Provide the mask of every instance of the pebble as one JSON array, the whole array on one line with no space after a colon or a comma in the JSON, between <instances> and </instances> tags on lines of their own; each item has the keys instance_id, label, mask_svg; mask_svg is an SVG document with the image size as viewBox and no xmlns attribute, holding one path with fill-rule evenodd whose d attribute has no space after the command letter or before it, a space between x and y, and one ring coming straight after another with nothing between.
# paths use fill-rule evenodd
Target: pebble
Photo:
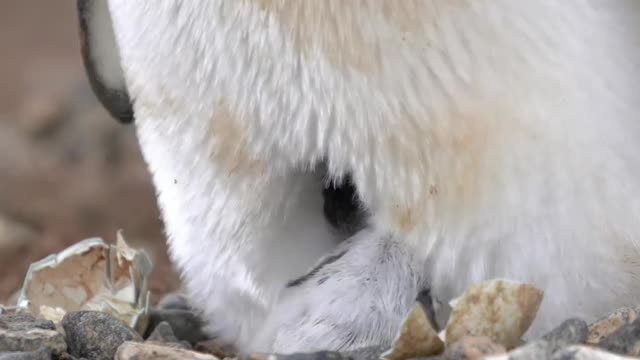
<instances>
[{"instance_id":1,"label":"pebble","mask_svg":"<svg viewBox=\"0 0 640 360\"><path fill-rule=\"evenodd\" d=\"M228 358L236 356L238 352L234 347L228 344L224 343L218 339L212 339L204 341L198 343L194 346L194 350L205 353L211 354L217 357L222 358Z\"/></svg>"},{"instance_id":2,"label":"pebble","mask_svg":"<svg viewBox=\"0 0 640 360\"><path fill-rule=\"evenodd\" d=\"M175 336L179 340L184 340L192 344L207 340L209 337L203 332L203 324L201 320L194 312L186 310L166 309L152 309L149 313L149 322L147 334L145 334L145 338L151 335L151 332L162 322L167 322L170 326Z\"/></svg>"},{"instance_id":3,"label":"pebble","mask_svg":"<svg viewBox=\"0 0 640 360\"><path fill-rule=\"evenodd\" d=\"M52 353L50 349L44 347L40 349L35 351L17 352L12 352L0 353L0 360L52 360Z\"/></svg>"},{"instance_id":4,"label":"pebble","mask_svg":"<svg viewBox=\"0 0 640 360\"><path fill-rule=\"evenodd\" d=\"M67 313L62 320L62 324L67 337L68 346L70 354L77 357L83 357L94 360L112 360L119 346L126 341L134 340L141 341L141 337L125 324L121 321L103 312L91 311L79 311Z\"/></svg>"},{"instance_id":5,"label":"pebble","mask_svg":"<svg viewBox=\"0 0 640 360\"><path fill-rule=\"evenodd\" d=\"M623 326L628 324L636 320L640 312L640 306L633 308L627 307L620 308L610 313L604 317L596 321L589 326L589 334L587 340L587 344L596 345L600 343L605 338L617 331Z\"/></svg>"},{"instance_id":6,"label":"pebble","mask_svg":"<svg viewBox=\"0 0 640 360\"><path fill-rule=\"evenodd\" d=\"M157 325L149 337L145 341L145 343L153 343L186 349L192 350L191 344L186 341L181 341L176 338L170 325L166 322L162 322Z\"/></svg>"},{"instance_id":7,"label":"pebble","mask_svg":"<svg viewBox=\"0 0 640 360\"><path fill-rule=\"evenodd\" d=\"M57 354L62 354L67 349L64 336L56 331L54 323L50 321L37 319L30 315L25 313L11 314L0 315L0 352L29 352L38 351L42 348L47 348Z\"/></svg>"},{"instance_id":8,"label":"pebble","mask_svg":"<svg viewBox=\"0 0 640 360\"><path fill-rule=\"evenodd\" d=\"M517 360L535 360L548 359L552 354L551 350L551 345L549 342L542 340L536 340L538 341L533 341L515 349L509 352L506 356L500 357L500 359Z\"/></svg>"},{"instance_id":9,"label":"pebble","mask_svg":"<svg viewBox=\"0 0 640 360\"><path fill-rule=\"evenodd\" d=\"M486 282L470 286L461 296L451 301L452 311L445 332L446 345L452 344L466 336L486 336L509 350L521 344L521 336L526 332L535 318L543 297L543 291L530 285L503 280L492 280Z\"/></svg>"},{"instance_id":10,"label":"pebble","mask_svg":"<svg viewBox=\"0 0 640 360\"><path fill-rule=\"evenodd\" d=\"M640 355L640 318L638 318L632 322L621 327L616 331L604 339L599 343L599 347L615 353L639 357Z\"/></svg>"},{"instance_id":11,"label":"pebble","mask_svg":"<svg viewBox=\"0 0 640 360\"><path fill-rule=\"evenodd\" d=\"M152 332L146 340L147 341L161 342L170 343L175 343L179 342L174 333L170 325L166 321L162 321L164 322L159 323Z\"/></svg>"},{"instance_id":12,"label":"pebble","mask_svg":"<svg viewBox=\"0 0 640 360\"><path fill-rule=\"evenodd\" d=\"M257 353L239 356L237 350L221 343L216 339L208 339L202 328L202 322L195 312L184 307L186 299L181 294L171 294L172 298L163 298L158 307L150 311L146 341L123 322L103 312L83 311L67 313L62 320L62 327L67 336L56 330L55 322L36 318L28 313L14 311L0 315L0 360L145 360L149 359L170 360L345 360L377 360L390 355L387 347L374 346L348 351L320 351L307 353L279 354ZM506 346L485 335L466 335L451 343L437 357L415 358L413 348L404 350L397 360L470 360L481 359L504 360L622 360L640 357L640 306L635 308L621 308L589 325L583 319L569 318L541 338L518 346L507 351ZM433 329L430 320L422 306L416 306L404 327L413 340L424 339L423 333L413 329ZM415 347L412 341L395 341L405 345L409 344Z\"/></svg>"},{"instance_id":13,"label":"pebble","mask_svg":"<svg viewBox=\"0 0 640 360\"><path fill-rule=\"evenodd\" d=\"M486 356L491 355L496 355L506 353L506 349L504 347L493 342L490 338L481 336L468 336L447 347L443 355L443 358L449 360L470 360L481 359Z\"/></svg>"},{"instance_id":14,"label":"pebble","mask_svg":"<svg viewBox=\"0 0 640 360\"><path fill-rule=\"evenodd\" d=\"M126 341L118 349L115 355L115 360L219 360L215 356L208 354L204 354L189 350L157 344L145 343L141 343Z\"/></svg>"},{"instance_id":15,"label":"pebble","mask_svg":"<svg viewBox=\"0 0 640 360\"><path fill-rule=\"evenodd\" d=\"M632 357L624 356L616 354L592 347L581 345L573 345L565 348L552 355L551 360L629 360L633 359Z\"/></svg>"},{"instance_id":16,"label":"pebble","mask_svg":"<svg viewBox=\"0 0 640 360\"><path fill-rule=\"evenodd\" d=\"M428 356L438 355L444 352L444 345L437 332L433 327L427 309L419 302L415 304L413 309L405 319L396 338L393 342L390 349L382 354L383 360L404 360Z\"/></svg>"},{"instance_id":17,"label":"pebble","mask_svg":"<svg viewBox=\"0 0 640 360\"><path fill-rule=\"evenodd\" d=\"M589 331L587 323L584 320L575 318L567 319L560 325L545 335L544 335L542 339L548 341L551 349L551 353L554 353L558 350L570 345L585 344Z\"/></svg>"},{"instance_id":18,"label":"pebble","mask_svg":"<svg viewBox=\"0 0 640 360\"><path fill-rule=\"evenodd\" d=\"M48 320L40 319L35 318L34 316L28 313L18 313L14 314L9 314L0 316L0 329L4 329L14 331L24 331L32 329L55 330L55 326L53 322Z\"/></svg>"}]
</instances>

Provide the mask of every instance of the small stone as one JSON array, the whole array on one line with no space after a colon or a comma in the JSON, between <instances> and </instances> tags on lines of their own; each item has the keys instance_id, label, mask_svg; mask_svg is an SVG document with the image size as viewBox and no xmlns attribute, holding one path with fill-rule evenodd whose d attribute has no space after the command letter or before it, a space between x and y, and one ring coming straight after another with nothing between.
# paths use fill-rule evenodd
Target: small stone
<instances>
[{"instance_id":1,"label":"small stone","mask_svg":"<svg viewBox=\"0 0 640 360\"><path fill-rule=\"evenodd\" d=\"M236 356L238 352L233 346L223 343L217 339L211 339L204 341L198 342L194 347L195 350L201 352L211 354L217 357L222 359Z\"/></svg>"},{"instance_id":2,"label":"small stone","mask_svg":"<svg viewBox=\"0 0 640 360\"><path fill-rule=\"evenodd\" d=\"M169 293L162 298L158 303L157 308L167 310L191 310L191 307L186 296L180 293Z\"/></svg>"},{"instance_id":3,"label":"small stone","mask_svg":"<svg viewBox=\"0 0 640 360\"><path fill-rule=\"evenodd\" d=\"M276 355L265 353L249 353L249 354L241 356L240 355L240 360L277 360L277 359Z\"/></svg>"},{"instance_id":4,"label":"small stone","mask_svg":"<svg viewBox=\"0 0 640 360\"><path fill-rule=\"evenodd\" d=\"M552 352L551 345L546 341L542 340L538 340L526 344L511 351L503 358L510 360L534 360L547 359L551 356Z\"/></svg>"},{"instance_id":5,"label":"small stone","mask_svg":"<svg viewBox=\"0 0 640 360\"><path fill-rule=\"evenodd\" d=\"M640 313L640 306L634 308L628 307L619 308L611 313L589 325L589 334L587 340L587 344L593 345L597 345L605 338L612 334L623 326L635 321Z\"/></svg>"},{"instance_id":6,"label":"small stone","mask_svg":"<svg viewBox=\"0 0 640 360\"><path fill-rule=\"evenodd\" d=\"M170 326L175 336L179 340L185 340L192 344L202 341L207 340L208 336L203 332L203 324L201 320L194 312L185 310L175 310L171 309L167 310L159 309L152 309L149 313L149 323L145 337L149 336L151 331L161 322L167 322Z\"/></svg>"},{"instance_id":7,"label":"small stone","mask_svg":"<svg viewBox=\"0 0 640 360\"><path fill-rule=\"evenodd\" d=\"M333 351L316 351L318 352L306 353L280 354L276 355L278 360L350 360L350 358L344 354L339 352Z\"/></svg>"},{"instance_id":8,"label":"small stone","mask_svg":"<svg viewBox=\"0 0 640 360\"><path fill-rule=\"evenodd\" d=\"M162 342L167 343L176 342L180 341L176 337L170 325L166 321L162 321L164 322L159 323L152 332L146 340L147 341Z\"/></svg>"},{"instance_id":9,"label":"small stone","mask_svg":"<svg viewBox=\"0 0 640 360\"><path fill-rule=\"evenodd\" d=\"M553 353L558 350L567 346L572 345L585 344L588 336L588 324L582 319L573 318L565 321L555 329L543 336L544 340L548 341L551 347L551 352Z\"/></svg>"},{"instance_id":10,"label":"small stone","mask_svg":"<svg viewBox=\"0 0 640 360\"><path fill-rule=\"evenodd\" d=\"M9 314L0 316L0 329L4 329L12 331L23 331L32 329L55 330L55 325L52 321L41 319L37 319L32 315L28 313L17 313L15 314Z\"/></svg>"},{"instance_id":11,"label":"small stone","mask_svg":"<svg viewBox=\"0 0 640 360\"><path fill-rule=\"evenodd\" d=\"M0 360L52 360L52 355L51 350L47 348L42 348L36 351L20 352L14 352L0 353Z\"/></svg>"},{"instance_id":12,"label":"small stone","mask_svg":"<svg viewBox=\"0 0 640 360\"><path fill-rule=\"evenodd\" d=\"M634 358L611 353L604 350L582 345L574 345L565 348L555 353L551 358L551 360L630 360Z\"/></svg>"},{"instance_id":13,"label":"small stone","mask_svg":"<svg viewBox=\"0 0 640 360\"><path fill-rule=\"evenodd\" d=\"M73 356L68 353L63 353L55 358L55 360L89 360L91 359L81 358L80 358Z\"/></svg>"},{"instance_id":14,"label":"small stone","mask_svg":"<svg viewBox=\"0 0 640 360\"><path fill-rule=\"evenodd\" d=\"M640 356L640 317L632 322L621 327L616 331L604 339L599 343L599 347L609 351L615 353L633 356Z\"/></svg>"},{"instance_id":15,"label":"small stone","mask_svg":"<svg viewBox=\"0 0 640 360\"><path fill-rule=\"evenodd\" d=\"M398 334L389 350L382 354L382 358L386 360L404 360L419 357L423 357L441 354L444 349L444 345L437 332L433 327L431 320L426 310L420 302L417 302L412 310L405 319Z\"/></svg>"},{"instance_id":16,"label":"small stone","mask_svg":"<svg viewBox=\"0 0 640 360\"><path fill-rule=\"evenodd\" d=\"M192 350L193 350L193 345L187 341L186 340L182 340L174 344L177 346L185 349Z\"/></svg>"},{"instance_id":17,"label":"small stone","mask_svg":"<svg viewBox=\"0 0 640 360\"><path fill-rule=\"evenodd\" d=\"M64 336L56 331L51 330L35 329L15 331L12 331L0 329L0 352L7 351L36 351L43 347L46 347L59 354L66 351L67 347Z\"/></svg>"},{"instance_id":18,"label":"small stone","mask_svg":"<svg viewBox=\"0 0 640 360\"><path fill-rule=\"evenodd\" d=\"M480 337L468 336L447 347L443 355L444 359L451 360L471 360L480 359L490 355L497 355L506 353L506 350L503 346L496 344L487 337Z\"/></svg>"},{"instance_id":19,"label":"small stone","mask_svg":"<svg viewBox=\"0 0 640 360\"><path fill-rule=\"evenodd\" d=\"M119 346L126 341L142 341L141 337L123 322L103 312L91 311L68 312L63 318L62 323L66 334L70 354L77 357L83 357L94 360L112 360Z\"/></svg>"},{"instance_id":20,"label":"small stone","mask_svg":"<svg viewBox=\"0 0 640 360\"><path fill-rule=\"evenodd\" d=\"M0 352L6 351L11 352L36 352L43 348L47 348L58 354L63 353L67 349L64 336L55 330L55 326L53 322L34 318L31 314L25 313L18 313L16 314L10 314L0 315Z\"/></svg>"},{"instance_id":21,"label":"small stone","mask_svg":"<svg viewBox=\"0 0 640 360\"><path fill-rule=\"evenodd\" d=\"M145 341L145 343L151 343L168 346L180 348L187 349L191 350L193 347L189 342L185 341L181 341L176 338L170 326L167 322L161 322L153 331L149 337Z\"/></svg>"},{"instance_id":22,"label":"small stone","mask_svg":"<svg viewBox=\"0 0 640 360\"><path fill-rule=\"evenodd\" d=\"M131 342L127 341L119 347L115 356L115 360L219 360L212 355L199 353L194 351L156 344Z\"/></svg>"},{"instance_id":23,"label":"small stone","mask_svg":"<svg viewBox=\"0 0 640 360\"><path fill-rule=\"evenodd\" d=\"M143 342L146 344L153 344L163 346L188 350L194 350L192 345L189 343L185 341L177 342L164 342L148 341Z\"/></svg>"},{"instance_id":24,"label":"small stone","mask_svg":"<svg viewBox=\"0 0 640 360\"><path fill-rule=\"evenodd\" d=\"M509 349L519 345L521 341L521 337L528 329L535 318L543 297L542 291L530 285L499 279L471 286L463 295L449 303L453 309L447 325L445 337L447 345L452 344L466 336L487 336L493 341Z\"/></svg>"}]
</instances>

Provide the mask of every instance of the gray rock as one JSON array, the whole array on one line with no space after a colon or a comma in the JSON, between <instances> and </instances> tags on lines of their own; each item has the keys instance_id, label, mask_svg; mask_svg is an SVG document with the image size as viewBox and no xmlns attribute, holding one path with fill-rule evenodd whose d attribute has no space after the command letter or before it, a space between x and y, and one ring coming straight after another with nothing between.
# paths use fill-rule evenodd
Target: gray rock
<instances>
[{"instance_id":1,"label":"gray rock","mask_svg":"<svg viewBox=\"0 0 640 360\"><path fill-rule=\"evenodd\" d=\"M551 358L551 360L630 360L633 358L616 354L599 349L582 345L574 345L565 348L555 353Z\"/></svg>"},{"instance_id":2,"label":"gray rock","mask_svg":"<svg viewBox=\"0 0 640 360\"><path fill-rule=\"evenodd\" d=\"M599 347L609 351L615 353L633 356L640 356L640 317L634 321L628 324L623 326L600 342Z\"/></svg>"},{"instance_id":3,"label":"gray rock","mask_svg":"<svg viewBox=\"0 0 640 360\"><path fill-rule=\"evenodd\" d=\"M146 337L150 336L151 332L162 322L167 322L170 326L175 336L179 340L185 340L192 344L202 341L207 340L208 336L203 332L203 322L194 312L185 310L163 309L152 309L149 314L149 323Z\"/></svg>"},{"instance_id":4,"label":"gray rock","mask_svg":"<svg viewBox=\"0 0 640 360\"><path fill-rule=\"evenodd\" d=\"M158 303L157 308L165 310L190 310L192 309L190 305L186 296L180 293L169 293L162 298Z\"/></svg>"},{"instance_id":5,"label":"gray rock","mask_svg":"<svg viewBox=\"0 0 640 360\"><path fill-rule=\"evenodd\" d=\"M91 359L82 358L73 356L67 353L62 353L64 354L55 357L55 360L89 360Z\"/></svg>"},{"instance_id":6,"label":"gray rock","mask_svg":"<svg viewBox=\"0 0 640 360\"><path fill-rule=\"evenodd\" d=\"M23 331L32 329L55 330L55 326L53 322L48 320L38 319L34 318L31 314L27 313L20 313L16 314L8 314L0 316L0 329L4 329L12 331Z\"/></svg>"},{"instance_id":7,"label":"gray rock","mask_svg":"<svg viewBox=\"0 0 640 360\"><path fill-rule=\"evenodd\" d=\"M573 318L565 321L560 325L542 337L544 340L548 341L550 345L552 353L567 346L572 345L584 344L586 342L589 332L587 323L581 319Z\"/></svg>"},{"instance_id":8,"label":"gray rock","mask_svg":"<svg viewBox=\"0 0 640 360\"><path fill-rule=\"evenodd\" d=\"M13 331L0 329L0 352L7 351L13 352L20 351L36 351L43 347L46 347L58 354L63 353L67 349L64 336L56 331L39 329L23 330Z\"/></svg>"},{"instance_id":9,"label":"gray rock","mask_svg":"<svg viewBox=\"0 0 640 360\"><path fill-rule=\"evenodd\" d=\"M175 343L179 342L174 333L170 325L165 320L156 326L146 340L148 341L169 343L173 342Z\"/></svg>"},{"instance_id":10,"label":"gray rock","mask_svg":"<svg viewBox=\"0 0 640 360\"><path fill-rule=\"evenodd\" d=\"M162 322L158 324L151 334L146 340L145 343L153 343L186 349L193 349L192 345L186 341L181 341L177 339L172 330L170 325L166 322Z\"/></svg>"},{"instance_id":11,"label":"gray rock","mask_svg":"<svg viewBox=\"0 0 640 360\"><path fill-rule=\"evenodd\" d=\"M52 360L52 353L50 349L46 348L42 348L36 351L20 352L12 352L0 353L0 360Z\"/></svg>"},{"instance_id":12,"label":"gray rock","mask_svg":"<svg viewBox=\"0 0 640 360\"><path fill-rule=\"evenodd\" d=\"M67 341L70 354L76 357L82 357L94 360L112 360L119 346L126 341L142 341L141 337L123 322L103 312L91 311L67 312L62 321L62 325L67 336Z\"/></svg>"},{"instance_id":13,"label":"gray rock","mask_svg":"<svg viewBox=\"0 0 640 360\"><path fill-rule=\"evenodd\" d=\"M235 357L238 352L233 345L225 342L220 339L210 339L205 341L199 342L193 347L195 351L211 354L219 358L228 358Z\"/></svg>"},{"instance_id":14,"label":"gray rock","mask_svg":"<svg viewBox=\"0 0 640 360\"><path fill-rule=\"evenodd\" d=\"M115 356L115 360L219 360L215 356L208 354L204 354L189 350L156 344L146 343L125 342L119 347Z\"/></svg>"},{"instance_id":15,"label":"gray rock","mask_svg":"<svg viewBox=\"0 0 640 360\"><path fill-rule=\"evenodd\" d=\"M37 351L43 347L47 347L59 354L66 350L66 346L64 336L56 332L54 323L51 321L34 318L30 313L8 313L0 316L0 351L32 352Z\"/></svg>"},{"instance_id":16,"label":"gray rock","mask_svg":"<svg viewBox=\"0 0 640 360\"><path fill-rule=\"evenodd\" d=\"M515 349L508 353L508 360L536 360L547 359L551 357L552 351L551 345L549 342L542 340L537 340L524 345Z\"/></svg>"},{"instance_id":17,"label":"gray rock","mask_svg":"<svg viewBox=\"0 0 640 360\"><path fill-rule=\"evenodd\" d=\"M626 307L620 308L608 314L604 317L596 321L589 326L589 335L586 344L597 345L603 340L624 326L636 320L640 311L640 306L634 307L636 308Z\"/></svg>"}]
</instances>

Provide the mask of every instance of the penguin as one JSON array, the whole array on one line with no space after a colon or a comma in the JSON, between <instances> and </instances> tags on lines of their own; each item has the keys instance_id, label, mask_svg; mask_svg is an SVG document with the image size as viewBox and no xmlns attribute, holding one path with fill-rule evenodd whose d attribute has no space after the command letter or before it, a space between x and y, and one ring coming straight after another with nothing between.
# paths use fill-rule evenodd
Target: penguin
<instances>
[{"instance_id":1,"label":"penguin","mask_svg":"<svg viewBox=\"0 0 640 360\"><path fill-rule=\"evenodd\" d=\"M416 300L427 294L436 303L448 303L471 285L499 277L530 284L544 291L544 300L524 340L544 334L568 316L594 320L616 307L633 305L640 296L640 90L640 3L636 0L603 1L421 0L390 1L200 0L78 0L85 67L97 97L116 119L133 124L154 184L168 240L169 255L182 276L191 303L207 321L207 331L245 351L289 353L390 345Z\"/></svg>"}]
</instances>

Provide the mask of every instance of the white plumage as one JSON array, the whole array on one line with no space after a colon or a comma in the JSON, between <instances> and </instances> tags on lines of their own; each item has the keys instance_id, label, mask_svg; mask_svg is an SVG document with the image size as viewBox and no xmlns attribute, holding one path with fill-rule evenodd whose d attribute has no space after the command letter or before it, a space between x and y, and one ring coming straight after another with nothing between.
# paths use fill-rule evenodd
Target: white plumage
<instances>
[{"instance_id":1,"label":"white plumage","mask_svg":"<svg viewBox=\"0 0 640 360\"><path fill-rule=\"evenodd\" d=\"M634 303L640 294L640 3L636 0L408 0L396 1L374 0L232 0L108 0L127 89L133 102L139 140L154 180L169 239L171 256L182 273L194 304L211 320L211 329L244 349L282 352L351 348L390 341L419 290L429 285L437 298L446 302L473 283L496 277L534 283L545 291L545 299L530 334L539 334L571 315L591 320L620 305ZM338 178L350 173L360 198L371 215L367 228L343 243L322 217L321 184L325 177ZM286 282L303 274L326 254L341 254L301 285L285 289Z\"/></svg>"}]
</instances>

